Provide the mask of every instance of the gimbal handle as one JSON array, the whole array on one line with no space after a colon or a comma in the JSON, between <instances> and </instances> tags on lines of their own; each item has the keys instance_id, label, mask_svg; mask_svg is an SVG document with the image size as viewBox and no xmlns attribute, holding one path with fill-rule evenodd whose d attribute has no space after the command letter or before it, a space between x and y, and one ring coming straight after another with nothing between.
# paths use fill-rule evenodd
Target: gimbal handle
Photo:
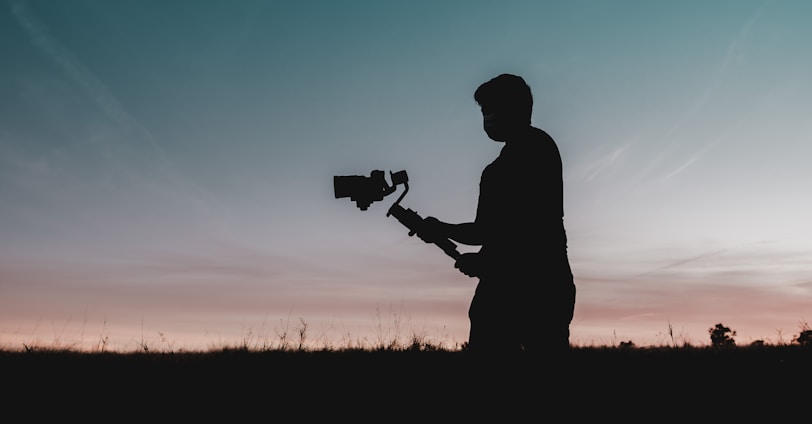
<instances>
[{"instance_id":1,"label":"gimbal handle","mask_svg":"<svg viewBox=\"0 0 812 424\"><path fill-rule=\"evenodd\" d=\"M398 200L390 208L387 213L387 216L392 215L400 222L410 230L408 235L412 236L418 232L423 223L423 218L412 209L403 208L399 203L405 193L405 191ZM442 249L446 254L454 259L459 259L460 253L456 250L457 246L448 238L432 242Z\"/></svg>"}]
</instances>

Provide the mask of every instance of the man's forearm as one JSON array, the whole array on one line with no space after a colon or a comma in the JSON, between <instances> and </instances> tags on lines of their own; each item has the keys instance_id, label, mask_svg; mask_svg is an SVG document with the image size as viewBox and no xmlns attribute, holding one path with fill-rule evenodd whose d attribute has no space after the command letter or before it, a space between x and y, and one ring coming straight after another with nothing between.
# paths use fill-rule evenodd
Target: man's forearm
<instances>
[{"instance_id":1,"label":"man's forearm","mask_svg":"<svg viewBox=\"0 0 812 424\"><path fill-rule=\"evenodd\" d=\"M468 222L466 223L460 223L456 224L446 223L445 226L446 233L450 239L466 245L482 245L482 238L477 226L474 222Z\"/></svg>"}]
</instances>

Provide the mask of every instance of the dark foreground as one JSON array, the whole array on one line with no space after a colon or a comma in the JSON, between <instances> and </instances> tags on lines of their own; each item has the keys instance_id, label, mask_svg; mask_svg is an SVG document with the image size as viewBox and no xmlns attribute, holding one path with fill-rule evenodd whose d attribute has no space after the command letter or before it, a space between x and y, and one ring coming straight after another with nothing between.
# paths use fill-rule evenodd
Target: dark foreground
<instances>
[{"instance_id":1,"label":"dark foreground","mask_svg":"<svg viewBox=\"0 0 812 424\"><path fill-rule=\"evenodd\" d=\"M152 353L0 352L0 366L7 416L19 411L38 422L48 418L114 422L217 421L238 422L315 422L323 419L358 422L459 422L467 420L505 422L562 422L589 419L653 422L687 419L696 422L766 419L772 422L783 417L805 420L809 417L808 401L812 400L812 349L796 346L720 349L704 348L649 349L575 348L568 357L517 357L481 358L466 352L427 351L283 352L255 352L236 350L200 353Z\"/></svg>"}]
</instances>

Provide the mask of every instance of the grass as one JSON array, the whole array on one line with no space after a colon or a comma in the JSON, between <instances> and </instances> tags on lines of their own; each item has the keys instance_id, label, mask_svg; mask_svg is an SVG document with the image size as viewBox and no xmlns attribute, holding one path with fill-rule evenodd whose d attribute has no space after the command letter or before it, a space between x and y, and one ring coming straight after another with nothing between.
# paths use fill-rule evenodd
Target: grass
<instances>
[{"instance_id":1,"label":"grass","mask_svg":"<svg viewBox=\"0 0 812 424\"><path fill-rule=\"evenodd\" d=\"M4 402L7 411L32 403L28 412L40 420L53 413L57 419L80 412L96 416L101 421L124 419L153 422L176 421L304 421L342 420L385 422L454 422L481 418L481 414L497 414L499 422L509 422L539 414L566 414L567 419L603 419L619 415L626 422L652 422L664 417L709 421L760 417L773 420L804 406L809 398L808 380L812 373L812 348L796 345L729 347L573 347L567 357L538 356L478 357L463 349L442 348L416 339L405 345L384 344L374 349L351 348L299 349L295 343L286 348L260 349L225 347L203 351L177 351L87 352L58 348L0 350L0 373L6 392Z\"/></svg>"},{"instance_id":2,"label":"grass","mask_svg":"<svg viewBox=\"0 0 812 424\"><path fill-rule=\"evenodd\" d=\"M482 413L499 414L498 422L512 422L521 417L541 422L547 413L565 414L568 420L615 419L636 422L682 419L703 422L761 418L773 422L803 409L811 396L808 384L812 371L812 347L797 343L703 346L676 343L674 338L659 347L637 347L627 341L611 346L573 346L568 355L482 357L473 355L460 345L437 342L419 333L406 337L395 331L366 347L353 342L344 346L307 344L307 327L303 322L292 331L277 334L280 340L258 340L252 335L235 344L198 351L153 348L144 342L132 351L78 350L60 346L26 345L19 349L0 349L0 375L7 394L3 398L8 411L22 408L42 421L49 413L60 419L79 412L106 421L131 420L150 421L319 421L323 420L453 422L482 418Z\"/></svg>"}]
</instances>

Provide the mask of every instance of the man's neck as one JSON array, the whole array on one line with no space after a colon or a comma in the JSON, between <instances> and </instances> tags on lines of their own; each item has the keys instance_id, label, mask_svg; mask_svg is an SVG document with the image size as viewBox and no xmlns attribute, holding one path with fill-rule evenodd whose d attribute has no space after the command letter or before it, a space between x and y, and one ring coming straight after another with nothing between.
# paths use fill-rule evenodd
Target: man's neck
<instances>
[{"instance_id":1,"label":"man's neck","mask_svg":"<svg viewBox=\"0 0 812 424\"><path fill-rule=\"evenodd\" d=\"M506 145L509 144L520 144L529 141L532 137L530 136L535 128L530 125L529 126L513 129L515 130L511 130L510 135L503 141Z\"/></svg>"}]
</instances>

